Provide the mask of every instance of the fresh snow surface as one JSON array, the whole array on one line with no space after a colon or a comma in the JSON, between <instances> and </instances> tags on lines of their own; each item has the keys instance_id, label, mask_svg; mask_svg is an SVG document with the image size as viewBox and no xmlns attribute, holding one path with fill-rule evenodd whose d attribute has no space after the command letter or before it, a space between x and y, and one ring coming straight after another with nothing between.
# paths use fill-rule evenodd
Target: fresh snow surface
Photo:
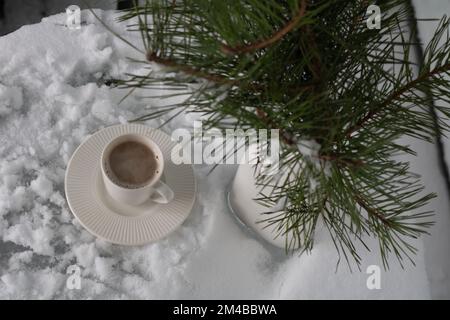
<instances>
[{"instance_id":1,"label":"fresh snow surface","mask_svg":"<svg viewBox=\"0 0 450 320\"><path fill-rule=\"evenodd\" d=\"M35 25L25 26L11 34L0 38L0 158L0 299L126 298L151 299L174 298L294 299L299 298L363 299L410 298L427 299L434 296L426 270L442 270L431 279L449 283L448 270L442 268L444 262L433 262L436 252L428 259L421 239L414 244L420 249L415 259L416 267L407 263L404 271L393 258L390 271L381 271L381 290L367 289L367 266L380 264L376 239L367 239L373 253L361 251L363 260L362 271L349 271L344 260L336 272L337 256L331 240L320 229L311 255L285 255L283 250L274 248L261 241L237 222L226 205L226 192L236 170L235 166L221 165L208 176L210 167L198 165L194 167L198 185L197 203L188 219L178 230L159 242L142 246L128 247L109 244L92 236L75 220L66 203L64 192L64 175L67 163L76 147L90 134L108 125L120 123L144 114L145 110L169 102L145 96L170 92L164 88L152 92L137 90L119 105L127 90L112 89L103 84L109 77L122 77L127 72L147 74L142 65L131 63L126 57L142 58L139 54L109 32L87 12L83 11L86 23L80 30L69 30L63 26L65 14L52 16ZM418 144L420 158L415 163L415 170L425 176L425 182L441 196L430 208L448 213L448 203L438 168L434 146ZM195 116L184 115L162 129L168 132L183 127L192 128ZM70 289L68 268L76 264L81 270L81 289ZM97 12L103 20L122 35L124 27L115 22L113 12ZM126 34L127 39L139 44L138 34ZM145 124L157 127L166 119L156 119ZM443 228L436 229L432 237L439 238ZM448 242L438 244L448 252Z\"/></svg>"},{"instance_id":2,"label":"fresh snow surface","mask_svg":"<svg viewBox=\"0 0 450 320\"><path fill-rule=\"evenodd\" d=\"M21 108L23 103L22 91L20 87L8 87L0 84L0 116L5 116L9 114L13 111L17 110Z\"/></svg>"}]
</instances>

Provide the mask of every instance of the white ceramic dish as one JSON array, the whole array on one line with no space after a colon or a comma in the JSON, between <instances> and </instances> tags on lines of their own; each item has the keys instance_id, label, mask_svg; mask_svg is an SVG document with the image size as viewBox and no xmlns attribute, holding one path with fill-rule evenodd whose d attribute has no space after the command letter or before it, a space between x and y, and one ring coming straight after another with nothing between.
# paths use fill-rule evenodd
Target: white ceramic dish
<instances>
[{"instance_id":1,"label":"white ceramic dish","mask_svg":"<svg viewBox=\"0 0 450 320\"><path fill-rule=\"evenodd\" d=\"M86 139L75 151L68 164L65 179L65 189L67 201L72 212L82 225L90 232L96 236L112 243L124 245L140 245L158 240L166 236L180 226L190 213L195 201L196 187L195 179L191 165L175 165L170 159L170 152L175 144L168 135L159 130L137 124L126 124L107 127L95 133ZM100 159L103 148L110 140L127 133L134 133L146 135L158 144L164 156L165 164L163 179L172 189L176 195L169 204L158 204L150 200L138 206L133 206L117 202L106 193L100 168Z\"/></svg>"}]
</instances>

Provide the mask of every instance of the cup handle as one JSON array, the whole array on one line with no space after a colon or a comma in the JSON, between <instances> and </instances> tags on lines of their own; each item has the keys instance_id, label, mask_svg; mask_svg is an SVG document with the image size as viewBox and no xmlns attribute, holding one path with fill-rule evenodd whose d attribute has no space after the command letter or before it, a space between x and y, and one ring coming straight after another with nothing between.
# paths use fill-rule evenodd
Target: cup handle
<instances>
[{"instance_id":1,"label":"cup handle","mask_svg":"<svg viewBox=\"0 0 450 320\"><path fill-rule=\"evenodd\" d=\"M153 187L155 192L154 192L150 198L153 201L160 204L166 204L173 200L174 196L174 193L171 188L161 181L158 181Z\"/></svg>"}]
</instances>

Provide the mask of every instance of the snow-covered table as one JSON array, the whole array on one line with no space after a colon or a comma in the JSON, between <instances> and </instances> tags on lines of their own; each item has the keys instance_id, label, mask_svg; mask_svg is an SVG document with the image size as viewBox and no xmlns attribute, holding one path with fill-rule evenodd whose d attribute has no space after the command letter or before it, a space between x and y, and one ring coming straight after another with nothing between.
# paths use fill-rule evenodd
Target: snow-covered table
<instances>
[{"instance_id":1,"label":"snow-covered table","mask_svg":"<svg viewBox=\"0 0 450 320\"><path fill-rule=\"evenodd\" d=\"M144 113L145 109L162 104L162 100L143 98L148 92L137 90L118 106L126 91L108 88L104 79L123 76L125 72L145 72L140 65L130 63L126 58L140 56L106 29L85 11L88 23L79 30L70 30L63 26L65 15L53 16L36 25L25 26L13 33L0 38L0 298L237 298L269 299L326 298L416 298L449 297L448 253L449 243L447 239L449 205L444 183L439 170L436 149L433 145L416 144L420 156L413 160L413 169L422 174L429 191L437 192L439 197L429 208L437 212L439 224L432 231L432 237L415 243L420 250L416 258L416 267L409 265L403 270L392 260L390 272L381 271L381 290L367 289L366 267L380 263L375 240L371 243L375 252L363 254L362 271L349 272L344 261L335 273L337 258L331 241L319 237L311 255L286 256L284 252L259 241L237 223L226 205L226 191L235 171L235 166L220 166L210 175L206 175L211 167L195 166L198 188L197 202L188 220L175 232L160 242L139 247L126 247L113 245L97 239L84 230L74 218L66 204L63 185L66 165L73 151L86 136L107 125L126 121ZM76 264L81 270L81 289L71 289L66 286L68 267ZM179 127L191 127L193 119L189 115L179 118L163 129L167 132ZM124 34L123 27L114 22L112 13L99 12L103 19L118 32ZM155 127L165 119L146 122Z\"/></svg>"}]
</instances>

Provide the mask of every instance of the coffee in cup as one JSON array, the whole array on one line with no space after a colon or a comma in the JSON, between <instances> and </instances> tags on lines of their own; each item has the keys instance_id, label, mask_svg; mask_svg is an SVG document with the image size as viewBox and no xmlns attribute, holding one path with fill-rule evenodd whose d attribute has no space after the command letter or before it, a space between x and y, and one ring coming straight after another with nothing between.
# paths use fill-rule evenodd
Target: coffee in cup
<instances>
[{"instance_id":1,"label":"coffee in cup","mask_svg":"<svg viewBox=\"0 0 450 320\"><path fill-rule=\"evenodd\" d=\"M102 152L101 165L105 187L111 197L122 202L133 205L139 205L150 199L158 203L169 203L173 198L173 192L161 179L164 167L164 161L162 153L158 145L149 138L143 135L135 134L126 134L116 138L109 142Z\"/></svg>"},{"instance_id":2,"label":"coffee in cup","mask_svg":"<svg viewBox=\"0 0 450 320\"><path fill-rule=\"evenodd\" d=\"M150 181L154 175L158 174L160 158L146 145L137 141L126 141L119 144L112 149L107 160L107 175L117 184L126 188L138 188L144 185Z\"/></svg>"}]
</instances>

